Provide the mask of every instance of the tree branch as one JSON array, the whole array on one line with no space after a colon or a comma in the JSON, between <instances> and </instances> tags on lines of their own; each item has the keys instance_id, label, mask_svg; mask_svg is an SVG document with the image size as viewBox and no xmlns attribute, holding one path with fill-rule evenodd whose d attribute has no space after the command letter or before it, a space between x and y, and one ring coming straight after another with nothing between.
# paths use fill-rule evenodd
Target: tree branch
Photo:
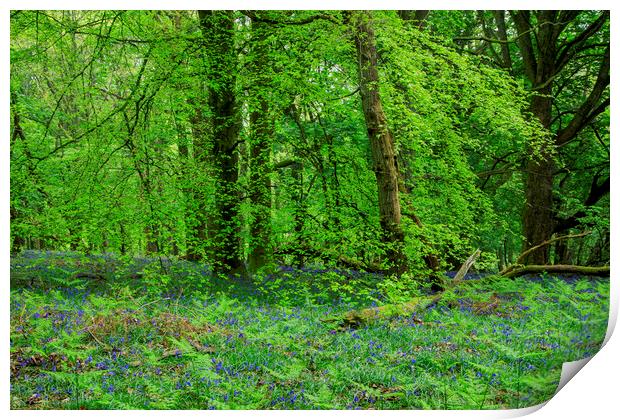
<instances>
[{"instance_id":1,"label":"tree branch","mask_svg":"<svg viewBox=\"0 0 620 420\"><path fill-rule=\"evenodd\" d=\"M556 61L556 71L559 72L572 58L582 48L584 43L601 29L604 24L609 18L609 11L604 11L598 19L590 24L588 27L572 40L561 45L557 60Z\"/></svg>"},{"instance_id":2,"label":"tree branch","mask_svg":"<svg viewBox=\"0 0 620 420\"><path fill-rule=\"evenodd\" d=\"M538 249L549 245L560 240L575 238L586 236L592 233L591 231L587 231L579 234L571 234L552 238L530 248L522 253L517 259L515 263L501 271L499 275L504 275L509 272L517 268L517 267L523 260L527 256Z\"/></svg>"},{"instance_id":3,"label":"tree branch","mask_svg":"<svg viewBox=\"0 0 620 420\"><path fill-rule=\"evenodd\" d=\"M321 14L307 17L302 19L282 21L277 20L273 19L267 18L256 13L257 11L244 10L242 13L254 21L274 25L303 25L311 23L318 20L326 20L336 24L341 24L341 22L334 16L327 14Z\"/></svg>"},{"instance_id":4,"label":"tree branch","mask_svg":"<svg viewBox=\"0 0 620 420\"><path fill-rule=\"evenodd\" d=\"M521 52L522 57L523 57L525 72L529 80L534 83L536 79L537 60L535 56L530 32L532 31L530 23L530 16L529 11L510 11L510 14L514 21L518 31L517 43Z\"/></svg>"},{"instance_id":5,"label":"tree branch","mask_svg":"<svg viewBox=\"0 0 620 420\"><path fill-rule=\"evenodd\" d=\"M578 132L590 122L599 114L603 112L609 104L609 97L597 106L610 82L610 46L608 46L605 51L604 55L595 84L588 97L576 112L570 123L563 129L558 132L556 139L556 144L561 145L566 143L576 136Z\"/></svg>"}]
</instances>

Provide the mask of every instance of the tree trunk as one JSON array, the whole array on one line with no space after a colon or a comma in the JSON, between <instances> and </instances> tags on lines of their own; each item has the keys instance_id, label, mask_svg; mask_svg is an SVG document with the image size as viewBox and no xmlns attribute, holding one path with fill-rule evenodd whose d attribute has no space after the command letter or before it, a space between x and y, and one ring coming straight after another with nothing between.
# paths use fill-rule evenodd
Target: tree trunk
<instances>
[{"instance_id":1,"label":"tree trunk","mask_svg":"<svg viewBox=\"0 0 620 420\"><path fill-rule=\"evenodd\" d=\"M426 20L431 10L399 10L398 13L403 20L412 22L419 30L423 30L426 25Z\"/></svg>"},{"instance_id":2,"label":"tree trunk","mask_svg":"<svg viewBox=\"0 0 620 420\"><path fill-rule=\"evenodd\" d=\"M146 251L147 255L157 254L159 252L158 239L159 232L157 226L154 224L149 224L144 228L144 232L146 240Z\"/></svg>"},{"instance_id":3,"label":"tree trunk","mask_svg":"<svg viewBox=\"0 0 620 420\"><path fill-rule=\"evenodd\" d=\"M570 249L568 240L563 241L558 241L555 245L554 260L554 264L566 265L570 265L572 263Z\"/></svg>"},{"instance_id":4,"label":"tree trunk","mask_svg":"<svg viewBox=\"0 0 620 420\"><path fill-rule=\"evenodd\" d=\"M252 31L254 54L254 59L252 63L253 77L253 87L257 96L251 104L252 111L250 117L251 136L249 142L250 155L249 176L250 195L252 214L250 225L250 235L248 261L248 268L252 273L266 264L271 258L271 183L269 166L271 151L271 140L275 134L275 129L267 97L270 90L270 81L268 75L268 46L265 39L269 29L264 23L257 21L252 23Z\"/></svg>"},{"instance_id":5,"label":"tree trunk","mask_svg":"<svg viewBox=\"0 0 620 420\"><path fill-rule=\"evenodd\" d=\"M299 268L303 267L306 262L306 257L307 239L304 230L307 209L305 202L303 171L303 166L301 162L295 162L291 167L291 175L295 183L293 187L293 198L295 202L294 217L294 238L293 263Z\"/></svg>"},{"instance_id":6,"label":"tree trunk","mask_svg":"<svg viewBox=\"0 0 620 420\"><path fill-rule=\"evenodd\" d=\"M399 173L396 156L394 140L388 128L379 93L379 80L375 37L369 12L354 12L352 17L355 28L354 39L357 53L360 89L363 111L370 143L378 193L380 220L384 240L388 246L388 257L391 272L400 273L404 272L406 268L406 261L403 251L403 244L404 236L401 226L401 210L399 196Z\"/></svg>"},{"instance_id":7,"label":"tree trunk","mask_svg":"<svg viewBox=\"0 0 620 420\"><path fill-rule=\"evenodd\" d=\"M198 103L190 101L194 108L194 112L190 120L193 140L193 156L189 155L188 145L179 143L179 153L181 157L183 166L182 174L185 178L183 182L183 192L185 199L185 207L186 259L190 261L199 261L204 257L207 238L207 225L208 211L206 198L203 190L206 183L204 179L209 168L208 143L208 123L202 112L202 107L206 107L206 103L198 99Z\"/></svg>"},{"instance_id":8,"label":"tree trunk","mask_svg":"<svg viewBox=\"0 0 620 420\"><path fill-rule=\"evenodd\" d=\"M17 139L25 142L25 136L20 123L20 116L17 110L17 96L15 92L11 92L10 97L10 105L13 118L12 119L12 130L10 142L10 155L11 163L13 160L13 152ZM23 249L26 244L26 240L16 228L16 224L19 219L21 219L21 213L11 201L10 210L10 218L11 236L13 240L11 247L11 253L17 253ZM29 164L30 173L33 174L32 166ZM30 153L25 153L28 158ZM26 151L28 147L24 145Z\"/></svg>"},{"instance_id":9,"label":"tree trunk","mask_svg":"<svg viewBox=\"0 0 620 420\"><path fill-rule=\"evenodd\" d=\"M510 11L518 32L517 42L523 59L524 71L532 86L533 93L530 110L540 121L544 129L552 130L553 85L554 79L557 75L585 44L587 40L600 30L609 18L609 12L605 11L570 42L558 43L559 36L569 23L576 18L579 12L545 10L536 12L535 25L529 11ZM606 92L610 82L609 71L610 46L608 44L603 55L596 80L585 100L574 111L572 120L554 133L552 144L538 154L534 153L534 148L530 150L532 157L527 164L525 177L526 201L523 215L524 249L549 239L554 231L561 231L571 226L556 227L555 223L557 219L553 205L553 175L556 169L551 153L576 138L579 132L608 107L609 101ZM549 246L537 250L529 256L526 263L542 265L549 262Z\"/></svg>"},{"instance_id":10,"label":"tree trunk","mask_svg":"<svg viewBox=\"0 0 620 420\"><path fill-rule=\"evenodd\" d=\"M205 43L206 61L210 64L206 75L210 80L208 91L208 106L211 114L210 123L212 137L208 154L210 165L215 184L214 192L215 208L207 222L210 246L208 252L215 273L223 273L243 271L244 265L241 255L239 233L239 196L237 188L238 174L238 152L239 132L241 126L235 92L237 59L234 44L234 17L232 11L199 11L200 25Z\"/></svg>"},{"instance_id":11,"label":"tree trunk","mask_svg":"<svg viewBox=\"0 0 620 420\"><path fill-rule=\"evenodd\" d=\"M505 11L501 10L497 10L492 12L497 26L498 34L498 38L503 42L500 45L502 57L502 65L508 72L512 74L512 69L513 65L508 42L508 38L506 29L505 16Z\"/></svg>"},{"instance_id":12,"label":"tree trunk","mask_svg":"<svg viewBox=\"0 0 620 420\"><path fill-rule=\"evenodd\" d=\"M554 231L553 192L553 171L554 167L553 162L550 157L544 157L541 161L531 160L527 163L525 189L526 200L523 219L525 242L523 248L527 249L550 238ZM532 264L546 264L549 260L549 247L544 247L531 254L525 263Z\"/></svg>"},{"instance_id":13,"label":"tree trunk","mask_svg":"<svg viewBox=\"0 0 620 420\"><path fill-rule=\"evenodd\" d=\"M17 254L22 250L25 245L25 240L20 234L16 233L15 224L18 219L18 212L16 208L11 203L10 210L10 221L12 237L11 254Z\"/></svg>"},{"instance_id":14,"label":"tree trunk","mask_svg":"<svg viewBox=\"0 0 620 420\"><path fill-rule=\"evenodd\" d=\"M120 246L120 251L121 255L125 255L127 252L127 243L126 232L123 224L119 222L119 226Z\"/></svg>"},{"instance_id":15,"label":"tree trunk","mask_svg":"<svg viewBox=\"0 0 620 420\"><path fill-rule=\"evenodd\" d=\"M250 248L248 258L248 266L251 271L255 271L264 265L270 258L271 226L271 201L270 178L267 166L270 158L270 139L274 134L274 128L269 116L269 108L266 100L260 100L260 111L253 112L250 119L253 135L250 147L251 160L250 167L250 198L252 205L252 218L250 226Z\"/></svg>"},{"instance_id":16,"label":"tree trunk","mask_svg":"<svg viewBox=\"0 0 620 420\"><path fill-rule=\"evenodd\" d=\"M554 164L550 151L546 146L537 150L535 145L530 145L530 158L526 166L525 183L525 206L523 214L523 230L525 238L523 249L528 249L550 238L554 230L553 191L553 182ZM524 63L527 67L526 72L533 87L533 94L530 106L530 110L539 120L542 126L547 130L551 129L553 99L552 94L552 79L555 74L556 42L559 31L553 26L555 11L544 11L538 15L540 27L536 35L538 52L537 56L529 55L525 50L530 51L532 47L530 33L519 38L524 57ZM538 248L528 256L526 264L546 264L549 260L549 246ZM522 35L529 30L529 15L517 12L516 24Z\"/></svg>"}]
</instances>

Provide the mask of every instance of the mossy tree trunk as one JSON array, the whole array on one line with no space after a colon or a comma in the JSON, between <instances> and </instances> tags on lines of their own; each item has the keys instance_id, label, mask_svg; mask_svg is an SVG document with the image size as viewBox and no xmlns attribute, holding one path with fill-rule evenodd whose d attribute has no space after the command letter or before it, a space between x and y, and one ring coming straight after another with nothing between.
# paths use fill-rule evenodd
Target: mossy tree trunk
<instances>
[{"instance_id":1,"label":"mossy tree trunk","mask_svg":"<svg viewBox=\"0 0 620 420\"><path fill-rule=\"evenodd\" d=\"M350 17L354 30L354 39L357 55L360 91L362 102L362 110L364 115L368 137L370 142L374 173L376 178L380 219L383 236L383 240L388 246L388 259L393 273L403 273L406 269L406 260L403 250L404 235L401 224L401 211L399 193L399 172L394 139L389 129L387 119L383 109L379 91L379 82L378 61L375 36L372 24L372 17L370 12L353 12Z\"/></svg>"},{"instance_id":2,"label":"mossy tree trunk","mask_svg":"<svg viewBox=\"0 0 620 420\"><path fill-rule=\"evenodd\" d=\"M234 31L234 16L232 11L199 11L199 17L208 68L204 76L208 79L207 98L210 132L206 156L209 160L209 167L214 183L214 208L207 221L209 244L207 255L216 273L225 273L243 271L244 263L240 247L239 228L239 210L238 173L239 156L238 149L241 124L236 94L237 64Z\"/></svg>"}]
</instances>

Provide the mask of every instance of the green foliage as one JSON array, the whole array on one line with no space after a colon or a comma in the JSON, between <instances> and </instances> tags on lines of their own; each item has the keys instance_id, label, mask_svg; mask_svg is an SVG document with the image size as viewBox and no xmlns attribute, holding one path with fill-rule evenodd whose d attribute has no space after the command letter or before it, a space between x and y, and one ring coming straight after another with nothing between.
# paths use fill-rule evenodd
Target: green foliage
<instances>
[{"instance_id":1,"label":"green foliage","mask_svg":"<svg viewBox=\"0 0 620 420\"><path fill-rule=\"evenodd\" d=\"M604 279L539 276L509 280L493 276L462 283L422 314L401 303L430 301L430 282L459 267L476 248L482 251L472 271L493 273L515 261L528 239L522 237L524 204L533 191L525 169L529 160L552 165L548 190L555 227L564 231L593 230L589 236L552 245L551 260L593 266L610 261L609 138L608 85L603 86L593 112L567 144L555 144L557 134L571 125L596 84L609 39L609 20L603 12L583 11L568 19L559 34L558 45L574 45L576 50L557 48L569 61L550 78L551 121L544 130L531 104L539 86L532 86L518 43L485 41L499 34L502 15L510 38L519 34L513 14L496 11L432 11L425 22L410 21L394 10L363 13L376 37L378 82L369 85L394 140L395 158L400 199L393 209L403 217L396 230L404 239L386 240L386 220L380 220L378 161L368 137L371 128L360 103L360 79L351 13L338 11L11 11L10 155L11 271L11 408L166 409L516 408L544 402L554 392L562 362L587 357L598 350L607 326L609 283ZM352 311L371 315L382 309L386 319L358 330L340 330L329 321ZM403 254L403 274L389 275L395 256ZM584 40L582 30L598 22L602 24ZM526 17L534 23L542 17L533 12Z\"/></svg>"},{"instance_id":2,"label":"green foliage","mask_svg":"<svg viewBox=\"0 0 620 420\"><path fill-rule=\"evenodd\" d=\"M279 265L340 265L343 260L357 262L360 268L386 267L387 244L381 242L376 182L364 118L359 105L353 43L342 12L276 11L216 13L212 19L236 19L233 29L203 34L195 11L22 11L11 15L11 103L13 135L11 145L11 236L15 251L23 248L118 252L129 254L181 255L219 265L223 235L237 238L239 259L246 259L252 271ZM492 12L432 11L428 18L428 30L420 30L391 11L372 12L379 56L379 93L396 146L403 185L401 204L409 271L423 279L428 273L422 257L430 253L437 255L443 268L456 269L475 247L489 256L484 268L492 268L490 254L498 254L498 266L509 264L521 247L523 180L517 170L524 156L546 147L549 136L527 112L529 98L517 73L514 78L483 55L466 54L468 42L454 43L453 38L478 36L481 20L491 26ZM558 217L578 216L578 224L596 227L598 236L581 249L578 242L569 245L581 260L604 260L610 207L605 197L594 205L583 205L591 184L591 168L596 168L599 184L606 177L609 113L605 112L557 157L557 165L571 175L556 181ZM218 125L214 98L226 86L235 101L234 117L241 126L232 156L238 164L236 181L222 183L214 130ZM571 108L582 97L570 89L557 94L558 106ZM562 34L569 39L596 14L584 12ZM605 24L595 39L603 41L609 33ZM413 212L422 220L423 229L409 219ZM224 37L234 43L235 51L224 49ZM276 24L298 19L308 23L301 25ZM228 210L233 220L222 222ZM566 125L561 113L557 124Z\"/></svg>"},{"instance_id":3,"label":"green foliage","mask_svg":"<svg viewBox=\"0 0 620 420\"><path fill-rule=\"evenodd\" d=\"M385 278L377 284L377 289L385 302L395 302L393 303L405 302L420 296L420 289L424 286L424 282L417 279L407 272L399 277L390 276Z\"/></svg>"},{"instance_id":4,"label":"green foliage","mask_svg":"<svg viewBox=\"0 0 620 420\"><path fill-rule=\"evenodd\" d=\"M238 288L225 294L184 296L151 300L137 290L101 294L72 289L50 293L15 288L11 293L11 408L78 409L335 409L347 408L380 409L491 409L525 407L546 401L555 392L562 362L586 357L598 351L606 331L609 293L609 281L578 279L573 283L551 277L537 280L494 278L484 282L472 281L444 296L437 306L422 313L404 313L359 330L336 331L322 318L348 310L348 305L314 304L286 307L266 304ZM323 279L334 280L341 275L329 274Z\"/></svg>"}]
</instances>

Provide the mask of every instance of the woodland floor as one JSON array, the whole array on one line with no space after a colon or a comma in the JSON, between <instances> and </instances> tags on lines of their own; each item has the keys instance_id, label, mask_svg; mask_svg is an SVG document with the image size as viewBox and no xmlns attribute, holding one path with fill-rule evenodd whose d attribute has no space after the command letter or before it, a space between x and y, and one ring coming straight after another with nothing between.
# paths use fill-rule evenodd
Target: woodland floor
<instances>
[{"instance_id":1,"label":"woodland floor","mask_svg":"<svg viewBox=\"0 0 620 420\"><path fill-rule=\"evenodd\" d=\"M204 266L181 261L118 258L110 255L90 256L69 253L28 251L12 258L10 311L11 409L491 409L527 407L550 399L557 386L563 362L589 357L598 351L606 332L609 306L609 279L595 278L533 276L507 280L470 282L469 288L448 295L430 310L375 323L356 330L342 330L323 320L356 308L385 303L387 299L376 286L384 280L381 276L348 271L281 268L277 274L253 281L212 279Z\"/></svg>"}]
</instances>

